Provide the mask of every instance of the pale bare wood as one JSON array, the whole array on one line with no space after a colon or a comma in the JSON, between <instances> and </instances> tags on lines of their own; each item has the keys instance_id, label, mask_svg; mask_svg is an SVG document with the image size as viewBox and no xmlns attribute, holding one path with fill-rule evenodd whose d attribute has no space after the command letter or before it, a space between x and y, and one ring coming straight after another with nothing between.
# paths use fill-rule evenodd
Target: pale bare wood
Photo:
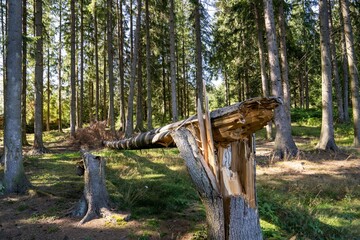
<instances>
[{"instance_id":1,"label":"pale bare wood","mask_svg":"<svg viewBox=\"0 0 360 240\"><path fill-rule=\"evenodd\" d=\"M198 127L200 132L200 137L202 148L203 155L205 160L208 165L209 163L208 152L208 148L207 143L206 134L204 122L203 115L201 108L201 104L200 99L198 99L197 110L198 123Z\"/></svg>"}]
</instances>

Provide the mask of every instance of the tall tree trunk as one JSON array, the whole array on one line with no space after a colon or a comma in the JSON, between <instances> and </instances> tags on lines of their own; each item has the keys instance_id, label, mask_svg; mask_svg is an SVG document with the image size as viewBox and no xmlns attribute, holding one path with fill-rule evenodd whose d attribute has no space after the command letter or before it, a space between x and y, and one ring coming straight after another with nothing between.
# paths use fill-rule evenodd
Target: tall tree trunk
<instances>
[{"instance_id":1,"label":"tall tree trunk","mask_svg":"<svg viewBox=\"0 0 360 240\"><path fill-rule=\"evenodd\" d=\"M344 115L344 119L345 123L350 121L349 116L349 78L348 65L348 61L346 45L345 39L344 20L342 14L341 4L341 0L339 0L339 15L341 28L340 33L341 31L341 41L342 57L342 61L343 81L343 91Z\"/></svg>"},{"instance_id":2,"label":"tall tree trunk","mask_svg":"<svg viewBox=\"0 0 360 240\"><path fill-rule=\"evenodd\" d=\"M50 131L50 92L51 94L50 87L50 53L50 39L49 39L47 51L47 108L46 125L46 130L49 131Z\"/></svg>"},{"instance_id":3,"label":"tall tree trunk","mask_svg":"<svg viewBox=\"0 0 360 240\"><path fill-rule=\"evenodd\" d=\"M162 65L162 92L163 110L163 122L167 121L166 120L167 112L167 104L166 99L167 101L166 92L166 69L165 56L164 58L165 53L162 53L161 57Z\"/></svg>"},{"instance_id":4,"label":"tall tree trunk","mask_svg":"<svg viewBox=\"0 0 360 240\"><path fill-rule=\"evenodd\" d=\"M125 130L126 121L125 110L125 106L124 85L124 55L124 37L123 22L123 18L122 1L120 0L117 2L117 6L118 10L117 11L118 15L117 20L118 18L118 31L119 51L119 63L120 91L120 130Z\"/></svg>"},{"instance_id":5,"label":"tall tree trunk","mask_svg":"<svg viewBox=\"0 0 360 240\"><path fill-rule=\"evenodd\" d=\"M60 0L59 6L60 4L59 23L59 53L58 59L59 57L58 68L58 112L58 128L59 132L62 132L62 88L62 52L61 54L62 48L62 0Z\"/></svg>"},{"instance_id":6,"label":"tall tree trunk","mask_svg":"<svg viewBox=\"0 0 360 240\"><path fill-rule=\"evenodd\" d=\"M75 62L75 10L75 0L70 0L71 6L71 56L71 61L70 86L71 90L70 109L70 135L71 137L75 137L76 116L76 94L75 79L76 75L75 68L76 63Z\"/></svg>"},{"instance_id":7,"label":"tall tree trunk","mask_svg":"<svg viewBox=\"0 0 360 240\"><path fill-rule=\"evenodd\" d=\"M138 58L137 67L138 65L137 74L137 92L136 111L136 128L135 126L136 131L144 132L145 130L143 124L143 92L142 65L142 57L141 44L139 44L138 54Z\"/></svg>"},{"instance_id":8,"label":"tall tree trunk","mask_svg":"<svg viewBox=\"0 0 360 240\"><path fill-rule=\"evenodd\" d=\"M26 133L27 124L26 121L26 100L27 80L27 41L23 39L22 52L22 91L21 95L22 101L22 110L21 108L22 114L21 120L22 130L22 145L24 146L28 146L29 144L27 140ZM23 12L22 31L23 36L26 37L27 35L27 0L23 0L22 3Z\"/></svg>"},{"instance_id":9,"label":"tall tree trunk","mask_svg":"<svg viewBox=\"0 0 360 240\"><path fill-rule=\"evenodd\" d=\"M338 67L338 65L336 55L336 48L334 38L333 26L332 13L331 6L331 2L332 1L328 0L329 20L329 26L330 44L331 54L332 66L332 70L333 78L335 85L335 90L337 103L338 117L338 122L343 123L344 121L343 101L342 92L342 88L340 82Z\"/></svg>"},{"instance_id":10,"label":"tall tree trunk","mask_svg":"<svg viewBox=\"0 0 360 240\"><path fill-rule=\"evenodd\" d=\"M25 175L22 156L21 119L21 102L22 70L21 66L22 62L22 6L21 1L9 1L8 6L8 18L11 23L8 27L7 56L7 79L5 101L5 115L4 138L5 159L4 180L3 178L6 193L24 193L28 187L29 183Z\"/></svg>"},{"instance_id":11,"label":"tall tree trunk","mask_svg":"<svg viewBox=\"0 0 360 240\"><path fill-rule=\"evenodd\" d=\"M359 87L359 73L357 67L357 61L355 52L354 47L354 41L351 22L350 15L349 4L348 0L341 0L341 5L345 36L345 40L347 52L347 56L350 76L351 84L351 91L352 95L351 97L353 113L354 138L354 146L359 147L360 145L360 110Z\"/></svg>"},{"instance_id":12,"label":"tall tree trunk","mask_svg":"<svg viewBox=\"0 0 360 240\"><path fill-rule=\"evenodd\" d=\"M42 9L42 0L36 0L35 5L35 23L37 42L36 40L35 62L36 60L35 67L35 110L34 133L34 153L42 153L47 152L43 144L43 140L42 136L43 132L43 31L42 14L43 16Z\"/></svg>"},{"instance_id":13,"label":"tall tree trunk","mask_svg":"<svg viewBox=\"0 0 360 240\"><path fill-rule=\"evenodd\" d=\"M255 2L254 6L256 21L257 31L258 35L257 36L257 41L259 52L259 58L261 74L262 88L263 97L269 97L268 79L266 71L265 52L264 48L263 31L263 26L261 16L259 12L259 6ZM269 122L266 126L266 131L267 135L266 135L268 140L272 140L273 139L272 134L272 124L273 123Z\"/></svg>"},{"instance_id":14,"label":"tall tree trunk","mask_svg":"<svg viewBox=\"0 0 360 240\"><path fill-rule=\"evenodd\" d=\"M95 120L98 121L99 121L100 118L99 114L100 104L100 86L99 67L99 60L98 41L98 31L97 14L97 10L96 3L95 1L94 12L94 22L95 48L95 67L96 81L95 106Z\"/></svg>"},{"instance_id":15,"label":"tall tree trunk","mask_svg":"<svg viewBox=\"0 0 360 240\"><path fill-rule=\"evenodd\" d=\"M200 10L201 4L199 0L195 0L194 2L195 6L194 10L195 26L195 38L196 44L195 42L196 60L196 88L197 93L196 95L197 99L201 99L200 100L201 109L204 109L203 102L203 78L202 67L203 69L202 62L202 51L201 30L201 17ZM195 102L198 103L198 101Z\"/></svg>"},{"instance_id":16,"label":"tall tree trunk","mask_svg":"<svg viewBox=\"0 0 360 240\"><path fill-rule=\"evenodd\" d=\"M125 133L126 137L130 137L133 133L133 109L134 91L136 76L136 72L139 52L138 51L140 43L140 38L141 16L141 0L138 0L138 12L136 21L135 42L134 47L134 51L131 68L131 72L130 87L128 101L128 107L127 122L126 129Z\"/></svg>"},{"instance_id":17,"label":"tall tree trunk","mask_svg":"<svg viewBox=\"0 0 360 240\"><path fill-rule=\"evenodd\" d=\"M170 60L171 80L171 96L172 116L172 121L174 122L178 121L178 114L176 84L176 67L175 46L175 27L174 0L170 0L170 16L169 20L170 38Z\"/></svg>"},{"instance_id":18,"label":"tall tree trunk","mask_svg":"<svg viewBox=\"0 0 360 240\"><path fill-rule=\"evenodd\" d=\"M82 128L83 123L84 107L84 8L84 0L81 0L80 3L80 92L79 107L78 126L80 128Z\"/></svg>"},{"instance_id":19,"label":"tall tree trunk","mask_svg":"<svg viewBox=\"0 0 360 240\"><path fill-rule=\"evenodd\" d=\"M272 0L264 0L265 20L265 28L266 28L269 57L270 75L271 80L272 84L272 96L283 97L281 80L281 76L279 62L277 45L276 40L273 8L273 4ZM297 153L297 148L291 134L291 127L290 120L287 115L285 110L285 106L281 104L275 111L275 124L276 128L275 147L274 151L275 156L279 158L283 158L287 156L295 156Z\"/></svg>"},{"instance_id":20,"label":"tall tree trunk","mask_svg":"<svg viewBox=\"0 0 360 240\"><path fill-rule=\"evenodd\" d=\"M112 6L113 5L112 0L107 0L108 14L107 18L108 24L107 22L108 28L107 37L108 45L107 43L108 55L108 60L109 88L109 114L110 128L113 133L115 133L115 125L114 104L114 86L113 65L113 28L112 23L113 19Z\"/></svg>"},{"instance_id":21,"label":"tall tree trunk","mask_svg":"<svg viewBox=\"0 0 360 240\"><path fill-rule=\"evenodd\" d=\"M151 48L150 43L151 45L150 38L150 29L149 8L149 0L145 0L145 8L146 14L145 12L146 30L146 66L147 86L147 127L149 131L153 128L152 123L152 90L151 69Z\"/></svg>"},{"instance_id":22,"label":"tall tree trunk","mask_svg":"<svg viewBox=\"0 0 360 240\"><path fill-rule=\"evenodd\" d=\"M320 32L321 61L322 71L322 123L319 144L318 142L317 148L327 150L337 151L338 149L335 143L334 134L333 123L332 100L332 92L331 63L330 46L329 23L327 3L327 0L320 0L319 3Z\"/></svg>"},{"instance_id":23,"label":"tall tree trunk","mask_svg":"<svg viewBox=\"0 0 360 240\"><path fill-rule=\"evenodd\" d=\"M224 70L223 68L224 77L225 91L225 103L226 105L230 105L230 101L229 86L228 78L227 73L226 66Z\"/></svg>"},{"instance_id":24,"label":"tall tree trunk","mask_svg":"<svg viewBox=\"0 0 360 240\"><path fill-rule=\"evenodd\" d=\"M284 1L280 0L279 7L279 27L280 49L281 71L283 94L283 95L285 111L289 119L289 122L291 122L291 116L290 112L291 104L291 99L290 86L288 76L288 63L287 59L286 38L285 20L284 11L284 5L283 7Z\"/></svg>"},{"instance_id":25,"label":"tall tree trunk","mask_svg":"<svg viewBox=\"0 0 360 240\"><path fill-rule=\"evenodd\" d=\"M103 64L104 62L103 69L103 99L102 120L106 120L107 125L108 125L108 121L107 108L107 50L107 37L105 33L104 35L104 40L103 59ZM106 33L107 31L107 27L105 24L105 28L104 32Z\"/></svg>"}]
</instances>

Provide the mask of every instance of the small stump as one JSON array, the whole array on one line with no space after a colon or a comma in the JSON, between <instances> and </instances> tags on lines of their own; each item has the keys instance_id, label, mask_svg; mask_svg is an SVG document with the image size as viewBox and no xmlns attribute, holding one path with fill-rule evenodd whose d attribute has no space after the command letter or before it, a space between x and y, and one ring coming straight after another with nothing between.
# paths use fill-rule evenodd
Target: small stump
<instances>
[{"instance_id":1,"label":"small stump","mask_svg":"<svg viewBox=\"0 0 360 240\"><path fill-rule=\"evenodd\" d=\"M110 203L108 193L106 188L105 169L106 161L99 156L95 156L87 152L83 153L84 175L84 180L85 182L83 195L71 213L72 216L77 217L83 217L79 224L83 224L95 218L101 217L105 217L111 215L109 208Z\"/></svg>"}]
</instances>

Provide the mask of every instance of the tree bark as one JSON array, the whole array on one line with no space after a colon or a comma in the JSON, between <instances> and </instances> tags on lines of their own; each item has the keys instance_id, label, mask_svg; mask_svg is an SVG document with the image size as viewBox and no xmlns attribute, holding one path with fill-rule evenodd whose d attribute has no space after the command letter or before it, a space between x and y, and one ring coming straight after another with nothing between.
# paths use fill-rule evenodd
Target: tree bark
<instances>
[{"instance_id":1,"label":"tree bark","mask_svg":"<svg viewBox=\"0 0 360 240\"><path fill-rule=\"evenodd\" d=\"M49 38L48 45L49 45L47 49L47 92L47 107L46 124L46 130L49 131L50 131L50 96L51 92L50 87L50 52L50 40Z\"/></svg>"},{"instance_id":2,"label":"tree bark","mask_svg":"<svg viewBox=\"0 0 360 240\"><path fill-rule=\"evenodd\" d=\"M321 55L322 77L322 123L319 144L318 142L317 148L327 150L337 151L338 149L335 143L334 134L333 123L332 100L332 94L331 63L330 46L329 23L327 3L327 0L320 0L319 8L320 28L320 39Z\"/></svg>"},{"instance_id":3,"label":"tree bark","mask_svg":"<svg viewBox=\"0 0 360 240\"><path fill-rule=\"evenodd\" d=\"M80 128L82 128L83 123L84 107L84 8L84 0L81 0L80 3L80 92L79 107L78 126Z\"/></svg>"},{"instance_id":4,"label":"tree bark","mask_svg":"<svg viewBox=\"0 0 360 240\"><path fill-rule=\"evenodd\" d=\"M96 3L95 1L94 12L94 23L95 47L95 65L96 83L95 102L95 120L98 121L100 120L99 112L100 106L100 86L99 67L99 61L98 42L98 32L97 13L97 8Z\"/></svg>"},{"instance_id":5,"label":"tree bark","mask_svg":"<svg viewBox=\"0 0 360 240\"><path fill-rule=\"evenodd\" d=\"M103 217L110 214L109 205L110 205L109 196L106 188L105 169L106 161L98 156L95 156L89 153L83 153L84 173L84 180L85 182L83 195L80 200L75 207L71 214L72 216L77 217L83 217L79 224L83 224L95 218L99 217Z\"/></svg>"},{"instance_id":6,"label":"tree bark","mask_svg":"<svg viewBox=\"0 0 360 240\"><path fill-rule=\"evenodd\" d=\"M351 97L353 113L354 138L354 146L360 146L360 110L359 87L359 73L357 67L357 61L354 46L354 41L351 22L350 15L349 4L348 0L341 0L341 5L345 36L345 41L347 52L347 57L350 76L351 84L351 91L352 95Z\"/></svg>"},{"instance_id":7,"label":"tree bark","mask_svg":"<svg viewBox=\"0 0 360 240\"><path fill-rule=\"evenodd\" d=\"M267 40L269 56L270 76L272 84L272 95L279 97L283 97L281 81L281 76L279 62L277 45L276 40L274 19L273 6L272 0L264 0L265 20L265 25L267 36ZM281 159L288 156L295 156L298 150L292 137L291 132L291 127L290 120L287 116L284 106L280 106L275 109L275 121L276 131L274 156Z\"/></svg>"},{"instance_id":8,"label":"tree bark","mask_svg":"<svg viewBox=\"0 0 360 240\"><path fill-rule=\"evenodd\" d=\"M143 124L143 83L142 64L142 53L141 49L142 47L141 45L143 44L139 44L138 54L138 58L137 67L138 65L137 74L137 92L136 111L136 123L135 130L140 132L144 132L145 130Z\"/></svg>"},{"instance_id":9,"label":"tree bark","mask_svg":"<svg viewBox=\"0 0 360 240\"><path fill-rule=\"evenodd\" d=\"M4 180L3 178L6 193L23 193L27 190L29 183L25 175L24 168L23 168L21 128L21 104L22 70L21 66L22 62L22 22L18 20L22 18L22 6L21 1L9 1L8 6L9 20L11 23L8 27L7 56L6 62L7 74L7 79L5 101L5 106L4 147L5 151L4 155L5 159Z\"/></svg>"}]
</instances>

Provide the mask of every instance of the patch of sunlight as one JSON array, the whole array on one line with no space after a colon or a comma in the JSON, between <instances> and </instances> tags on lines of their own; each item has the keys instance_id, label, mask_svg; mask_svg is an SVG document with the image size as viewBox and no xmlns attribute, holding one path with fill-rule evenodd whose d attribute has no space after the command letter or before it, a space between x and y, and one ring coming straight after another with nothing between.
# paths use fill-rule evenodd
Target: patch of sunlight
<instances>
[{"instance_id":1,"label":"patch of sunlight","mask_svg":"<svg viewBox=\"0 0 360 240\"><path fill-rule=\"evenodd\" d=\"M330 216L320 215L319 217L318 215L318 220L323 223L334 227L342 227L350 222L346 221L342 220L344 219L339 218L336 216Z\"/></svg>"},{"instance_id":2,"label":"patch of sunlight","mask_svg":"<svg viewBox=\"0 0 360 240\"><path fill-rule=\"evenodd\" d=\"M266 221L267 220L260 219L260 224L262 229L271 230L279 230L279 227L273 224Z\"/></svg>"},{"instance_id":3,"label":"patch of sunlight","mask_svg":"<svg viewBox=\"0 0 360 240\"><path fill-rule=\"evenodd\" d=\"M166 175L164 174L145 174L147 175L140 176L136 176L135 179L157 179L166 177Z\"/></svg>"}]
</instances>

